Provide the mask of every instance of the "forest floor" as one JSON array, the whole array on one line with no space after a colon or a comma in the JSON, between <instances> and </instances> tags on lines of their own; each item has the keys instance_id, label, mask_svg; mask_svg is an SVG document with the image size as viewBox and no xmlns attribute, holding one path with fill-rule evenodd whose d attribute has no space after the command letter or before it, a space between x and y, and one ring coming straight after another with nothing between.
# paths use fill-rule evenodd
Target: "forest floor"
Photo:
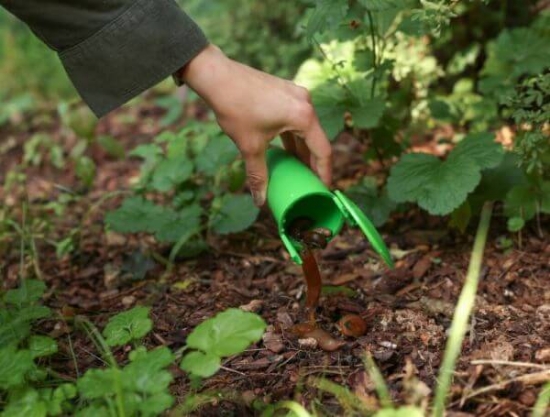
<instances>
[{"instance_id":1,"label":"forest floor","mask_svg":"<svg viewBox=\"0 0 550 417\"><path fill-rule=\"evenodd\" d=\"M464 235L448 231L446 220L429 216L415 209L394 215L381 231L396 260L396 268L391 271L381 264L359 231L347 229L317 255L325 285L339 287L322 297L318 313L319 325L341 339L335 324L343 314L356 313L365 319L369 328L365 336L345 339L347 344L335 352L326 352L298 341L287 329L303 319L304 284L301 269L288 259L269 213L264 211L254 226L244 233L221 237L209 236L211 250L195 259L178 261L171 272L159 261L170 249L159 245L149 236L126 236L104 231L103 215L118 205L120 198L104 199L107 193L128 189L139 170L138 161L110 159L101 149L92 147L90 154L99 166L93 188L70 206L61 217L49 211L34 209L36 204L55 200L63 189L77 187L73 167L57 170L45 164L27 171L26 196L29 202L27 222L43 218L45 225L36 224L36 256L23 262L28 275L39 274L48 286L45 304L54 310L56 319L45 321L39 331L56 336L61 349L50 366L61 375L74 378L91 366L102 366L95 347L84 332L73 329L66 319L78 314L87 316L101 329L111 315L135 305L152 305L153 331L146 339L147 346L167 345L174 351L183 346L190 331L204 320L229 307L241 307L260 314L269 326L263 340L242 354L225 360L222 370L204 382L203 392L217 392L194 415L254 415L256 401L269 402L291 398L335 416L348 414L335 397L316 390L314 377L324 377L349 388L367 404L376 404L374 386L364 369L362 359L366 351L371 352L398 403L423 400L434 387L456 301L462 288L472 246L476 220ZM540 223L524 230L521 237L507 233L504 220L497 205L492 221L474 313L456 370L448 416L524 416L533 405L542 382L550 379L550 218L542 218ZM159 110L147 105L116 112L100 122L98 133L108 132L128 148L150 141L158 129ZM366 173L359 143L344 137L335 143L336 188L345 188ZM21 162L24 142L40 124L23 131L9 126L0 131L1 144L0 185L10 169ZM0 272L2 289L15 288L21 268L18 235L0 243ZM81 225L80 244L73 256L57 259L54 247L41 237L57 241ZM192 388L186 375L174 365L173 392L182 402ZM22 194L5 193L0 186L0 199L21 220ZM64 137L55 121L46 128L54 138ZM423 146L428 149L437 147L428 137ZM125 352L121 348L113 353L123 361Z\"/></svg>"}]
</instances>

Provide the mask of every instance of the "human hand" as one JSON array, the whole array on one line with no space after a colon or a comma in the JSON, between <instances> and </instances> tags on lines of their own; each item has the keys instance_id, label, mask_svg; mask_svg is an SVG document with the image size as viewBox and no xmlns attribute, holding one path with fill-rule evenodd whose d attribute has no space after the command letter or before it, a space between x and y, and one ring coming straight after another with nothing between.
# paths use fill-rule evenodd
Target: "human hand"
<instances>
[{"instance_id":1,"label":"human hand","mask_svg":"<svg viewBox=\"0 0 550 417\"><path fill-rule=\"evenodd\" d=\"M317 118L307 90L289 81L275 77L229 59L216 47L211 45L206 48L181 70L179 75L184 82L198 94L211 106L222 129L235 143L245 160L248 184L256 205L260 206L265 204L268 175L265 154L269 144L276 136L281 135L285 148L296 155L316 172L325 184L330 185L332 173L331 156L331 146Z\"/></svg>"}]
</instances>

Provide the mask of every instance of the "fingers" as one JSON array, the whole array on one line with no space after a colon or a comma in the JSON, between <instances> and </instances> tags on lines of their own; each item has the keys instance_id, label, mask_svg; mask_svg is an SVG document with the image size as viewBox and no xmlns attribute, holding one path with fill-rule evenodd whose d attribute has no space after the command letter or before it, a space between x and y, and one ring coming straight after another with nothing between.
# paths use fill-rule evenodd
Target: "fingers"
<instances>
[{"instance_id":1,"label":"fingers","mask_svg":"<svg viewBox=\"0 0 550 417\"><path fill-rule=\"evenodd\" d=\"M251 192L255 205L259 206L259 207L264 205L266 198L267 183L268 177L268 173L266 161L265 150L259 152L247 153L243 153L246 167L247 182Z\"/></svg>"},{"instance_id":2,"label":"fingers","mask_svg":"<svg viewBox=\"0 0 550 417\"><path fill-rule=\"evenodd\" d=\"M332 150L331 145L326 136L317 119L315 121L311 126L309 130L305 132L305 142L311 153L311 158L313 165L312 167L326 185L330 186L332 179Z\"/></svg>"},{"instance_id":3,"label":"fingers","mask_svg":"<svg viewBox=\"0 0 550 417\"><path fill-rule=\"evenodd\" d=\"M295 135L291 132L287 131L280 134L285 149L290 153L295 155L297 154L296 147L296 139Z\"/></svg>"}]
</instances>

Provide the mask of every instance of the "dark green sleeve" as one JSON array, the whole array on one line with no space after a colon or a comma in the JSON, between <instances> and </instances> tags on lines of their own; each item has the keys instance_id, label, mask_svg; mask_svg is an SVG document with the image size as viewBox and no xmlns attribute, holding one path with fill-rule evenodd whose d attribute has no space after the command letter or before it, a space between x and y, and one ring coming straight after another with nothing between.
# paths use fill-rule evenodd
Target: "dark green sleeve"
<instances>
[{"instance_id":1,"label":"dark green sleeve","mask_svg":"<svg viewBox=\"0 0 550 417\"><path fill-rule=\"evenodd\" d=\"M99 117L123 104L140 93L168 77L182 67L207 45L207 41L201 30L179 7L174 0L0 0L0 4L26 23L37 36L58 53L65 69L82 98Z\"/></svg>"}]
</instances>

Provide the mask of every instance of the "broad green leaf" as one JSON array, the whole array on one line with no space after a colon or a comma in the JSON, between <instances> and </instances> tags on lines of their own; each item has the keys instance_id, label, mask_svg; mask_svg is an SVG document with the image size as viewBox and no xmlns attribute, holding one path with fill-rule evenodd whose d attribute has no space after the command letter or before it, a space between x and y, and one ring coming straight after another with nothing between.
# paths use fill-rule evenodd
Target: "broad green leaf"
<instances>
[{"instance_id":1,"label":"broad green leaf","mask_svg":"<svg viewBox=\"0 0 550 417\"><path fill-rule=\"evenodd\" d=\"M62 415L64 410L72 406L67 402L77 396L77 389L75 385L70 383L64 383L57 386L49 399L47 406L49 415Z\"/></svg>"},{"instance_id":2,"label":"broad green leaf","mask_svg":"<svg viewBox=\"0 0 550 417\"><path fill-rule=\"evenodd\" d=\"M499 165L502 161L504 154L504 150L501 144L495 142L493 133L474 133L468 135L461 141L457 145L449 156L449 160L459 158L464 158L472 160L478 165L480 169L493 168Z\"/></svg>"},{"instance_id":3,"label":"broad green leaf","mask_svg":"<svg viewBox=\"0 0 550 417\"><path fill-rule=\"evenodd\" d=\"M107 214L105 220L108 225L115 231L123 233L130 233L147 232L151 233L155 232L158 222L169 215L169 211L163 207L157 205L139 196L133 196L125 199L122 204L118 209Z\"/></svg>"},{"instance_id":4,"label":"broad green leaf","mask_svg":"<svg viewBox=\"0 0 550 417\"><path fill-rule=\"evenodd\" d=\"M163 412L171 407L174 403L174 397L167 392L159 392L152 396L148 397L145 399L141 399L138 406L140 414L144 417L155 417L163 414Z\"/></svg>"},{"instance_id":5,"label":"broad green leaf","mask_svg":"<svg viewBox=\"0 0 550 417\"><path fill-rule=\"evenodd\" d=\"M10 395L9 402L1 413L2 417L46 417L48 414L47 403L40 398L40 394L35 389L28 387L16 391Z\"/></svg>"},{"instance_id":6,"label":"broad green leaf","mask_svg":"<svg viewBox=\"0 0 550 417\"><path fill-rule=\"evenodd\" d=\"M27 337L30 333L31 323L35 320L46 317L50 315L50 311L47 307L41 306L28 306L14 311L0 310L0 346L4 346L10 343L18 343Z\"/></svg>"},{"instance_id":7,"label":"broad green leaf","mask_svg":"<svg viewBox=\"0 0 550 417\"><path fill-rule=\"evenodd\" d=\"M368 10L372 12L377 12L394 8L399 6L399 0L359 0L359 3L365 7Z\"/></svg>"},{"instance_id":8,"label":"broad green leaf","mask_svg":"<svg viewBox=\"0 0 550 417\"><path fill-rule=\"evenodd\" d=\"M194 375L205 378L212 376L218 371L221 365L221 358L218 356L213 354L194 351L186 355L181 362L180 367L183 370Z\"/></svg>"},{"instance_id":9,"label":"broad green leaf","mask_svg":"<svg viewBox=\"0 0 550 417\"><path fill-rule=\"evenodd\" d=\"M97 138L97 140L100 146L112 157L119 159L123 159L125 156L125 149L123 145L113 137L108 135L102 135Z\"/></svg>"},{"instance_id":10,"label":"broad green leaf","mask_svg":"<svg viewBox=\"0 0 550 417\"><path fill-rule=\"evenodd\" d=\"M58 351L58 346L55 340L50 337L44 336L34 335L29 338L28 347L31 353L33 358L41 357L46 356L52 355Z\"/></svg>"},{"instance_id":11,"label":"broad green leaf","mask_svg":"<svg viewBox=\"0 0 550 417\"><path fill-rule=\"evenodd\" d=\"M397 202L416 202L431 214L438 215L444 215L450 213L464 202L468 194L474 190L481 178L480 170L478 166L473 160L462 157L450 158L445 162L432 155L416 153L406 155L392 168L388 183L388 190L390 198Z\"/></svg>"},{"instance_id":12,"label":"broad green leaf","mask_svg":"<svg viewBox=\"0 0 550 417\"><path fill-rule=\"evenodd\" d=\"M194 329L187 339L187 343L188 347L201 350L206 353L218 356L230 356L242 352L252 343L257 342L261 338L266 327L265 323L261 317L255 314L232 308L218 314L214 317L203 322Z\"/></svg>"},{"instance_id":13,"label":"broad green leaf","mask_svg":"<svg viewBox=\"0 0 550 417\"><path fill-rule=\"evenodd\" d=\"M144 337L152 328L152 322L148 315L151 308L139 306L118 314L109 320L103 332L103 335L108 346L121 346L126 344L133 340L138 340Z\"/></svg>"},{"instance_id":14,"label":"broad green leaf","mask_svg":"<svg viewBox=\"0 0 550 417\"><path fill-rule=\"evenodd\" d=\"M330 84L327 83L319 86L311 91L312 101L321 125L327 136L331 140L335 138L337 134L341 132L344 127L344 114L346 110L345 101L345 94L342 87L334 83Z\"/></svg>"},{"instance_id":15,"label":"broad green leaf","mask_svg":"<svg viewBox=\"0 0 550 417\"><path fill-rule=\"evenodd\" d=\"M78 379L77 384L78 390L81 396L86 399L95 399L113 395L115 392L116 378L120 380L121 376L121 370L114 368L100 369L94 368L88 370L82 377Z\"/></svg>"},{"instance_id":16,"label":"broad green leaf","mask_svg":"<svg viewBox=\"0 0 550 417\"><path fill-rule=\"evenodd\" d=\"M363 103L359 106L351 109L351 111L355 127L366 129L369 129L377 126L379 121L383 114L385 109L385 104L383 98L376 97Z\"/></svg>"},{"instance_id":17,"label":"broad green leaf","mask_svg":"<svg viewBox=\"0 0 550 417\"><path fill-rule=\"evenodd\" d=\"M259 210L254 204L250 195L236 195L228 194L219 199L219 210L212 214L210 221L211 227L216 233L223 234L239 232L244 230L253 224L258 216Z\"/></svg>"},{"instance_id":18,"label":"broad green leaf","mask_svg":"<svg viewBox=\"0 0 550 417\"><path fill-rule=\"evenodd\" d=\"M458 229L462 233L464 233L470 221L472 214L471 207L467 199L465 202L451 213L451 218L449 222L449 226Z\"/></svg>"},{"instance_id":19,"label":"broad green leaf","mask_svg":"<svg viewBox=\"0 0 550 417\"><path fill-rule=\"evenodd\" d=\"M155 190L163 192L169 191L181 184L190 178L193 172L193 164L191 160L185 156L179 156L169 159L165 159L158 163L152 174L151 183L151 187Z\"/></svg>"},{"instance_id":20,"label":"broad green leaf","mask_svg":"<svg viewBox=\"0 0 550 417\"><path fill-rule=\"evenodd\" d=\"M167 210L164 218L156 220L155 229L155 235L158 240L164 242L181 242L182 240L186 242L199 232L201 227L201 217L203 213L202 207L198 204L193 204L183 208L176 212L169 210Z\"/></svg>"},{"instance_id":21,"label":"broad green leaf","mask_svg":"<svg viewBox=\"0 0 550 417\"><path fill-rule=\"evenodd\" d=\"M134 357L131 363L126 366L122 372L123 381L125 388L143 394L152 395L160 393L167 389L173 378L170 372L165 369L174 361L175 357L167 347L161 347L145 352L141 352Z\"/></svg>"},{"instance_id":22,"label":"broad green leaf","mask_svg":"<svg viewBox=\"0 0 550 417\"><path fill-rule=\"evenodd\" d=\"M209 138L208 142L196 159L197 170L200 172L209 176L215 176L222 166L223 167L229 165L239 154L238 150L234 143L225 135L218 134Z\"/></svg>"},{"instance_id":23,"label":"broad green leaf","mask_svg":"<svg viewBox=\"0 0 550 417\"><path fill-rule=\"evenodd\" d=\"M317 0L315 8L313 11L307 24L306 35L308 39L312 39L316 33L321 33L328 29L329 30L333 29L338 25L339 25L346 14L349 6L347 0Z\"/></svg>"},{"instance_id":24,"label":"broad green leaf","mask_svg":"<svg viewBox=\"0 0 550 417\"><path fill-rule=\"evenodd\" d=\"M41 281L28 279L29 280L23 280L21 285L18 289L9 290L4 296L4 302L14 305L26 305L31 304L37 301L41 298L45 291L46 287L45 283Z\"/></svg>"},{"instance_id":25,"label":"broad green leaf","mask_svg":"<svg viewBox=\"0 0 550 417\"><path fill-rule=\"evenodd\" d=\"M24 383L25 375L35 366L33 361L31 352L28 350L18 350L14 344L11 344L0 348L0 389L8 389Z\"/></svg>"}]
</instances>

